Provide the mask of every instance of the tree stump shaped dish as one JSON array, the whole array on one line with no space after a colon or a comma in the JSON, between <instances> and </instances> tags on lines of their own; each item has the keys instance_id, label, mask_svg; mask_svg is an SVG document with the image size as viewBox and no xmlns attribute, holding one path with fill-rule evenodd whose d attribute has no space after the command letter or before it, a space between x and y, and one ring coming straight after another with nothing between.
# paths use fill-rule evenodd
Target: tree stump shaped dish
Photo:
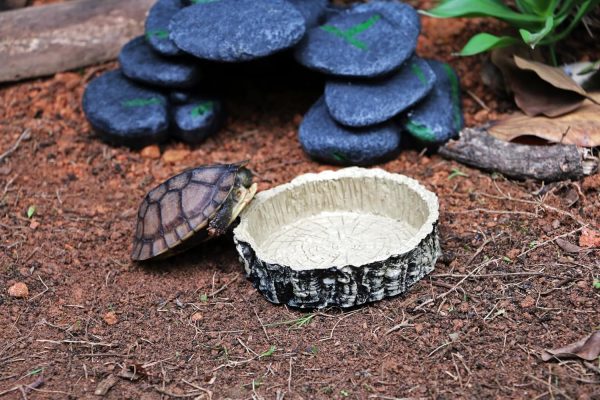
<instances>
[{"instance_id":1,"label":"tree stump shaped dish","mask_svg":"<svg viewBox=\"0 0 600 400\"><path fill-rule=\"evenodd\" d=\"M377 169L351 168L299 176L289 183L259 193L242 215L240 223L234 230L234 239L248 277L259 291L271 302L302 308L320 308L329 306L350 307L401 294L433 270L440 251L438 228L439 209L437 196L411 178Z\"/></svg>"}]
</instances>

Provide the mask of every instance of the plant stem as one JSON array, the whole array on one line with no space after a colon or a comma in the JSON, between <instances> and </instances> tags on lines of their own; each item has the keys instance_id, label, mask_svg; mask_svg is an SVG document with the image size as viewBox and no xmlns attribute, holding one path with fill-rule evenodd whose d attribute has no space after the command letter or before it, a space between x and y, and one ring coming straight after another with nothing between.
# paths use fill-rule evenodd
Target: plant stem
<instances>
[{"instance_id":1,"label":"plant stem","mask_svg":"<svg viewBox=\"0 0 600 400\"><path fill-rule=\"evenodd\" d=\"M558 61L556 51L556 47L554 43L552 44L550 44L549 47L550 54L552 65L556 67L558 66Z\"/></svg>"}]
</instances>

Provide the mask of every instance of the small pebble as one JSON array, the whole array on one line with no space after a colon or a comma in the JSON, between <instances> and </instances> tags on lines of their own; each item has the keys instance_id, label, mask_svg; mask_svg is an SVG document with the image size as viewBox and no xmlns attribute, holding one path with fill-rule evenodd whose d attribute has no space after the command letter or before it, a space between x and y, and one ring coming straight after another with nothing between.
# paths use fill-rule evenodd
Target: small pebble
<instances>
[{"instance_id":1,"label":"small pebble","mask_svg":"<svg viewBox=\"0 0 600 400\"><path fill-rule=\"evenodd\" d=\"M589 228L584 228L579 239L579 244L581 247L592 248L600 248L600 232L593 230Z\"/></svg>"},{"instance_id":2,"label":"small pebble","mask_svg":"<svg viewBox=\"0 0 600 400\"><path fill-rule=\"evenodd\" d=\"M198 312L196 312L191 316L191 320L194 322L202 320L204 317L202 313Z\"/></svg>"},{"instance_id":3,"label":"small pebble","mask_svg":"<svg viewBox=\"0 0 600 400\"><path fill-rule=\"evenodd\" d=\"M536 302L534 298L531 296L527 295L521 302L520 304L522 308L530 308L534 306Z\"/></svg>"},{"instance_id":4,"label":"small pebble","mask_svg":"<svg viewBox=\"0 0 600 400\"><path fill-rule=\"evenodd\" d=\"M184 160L190 153L190 151L185 149L167 149L163 154L162 158L163 162L168 163L175 163Z\"/></svg>"},{"instance_id":5,"label":"small pebble","mask_svg":"<svg viewBox=\"0 0 600 400\"><path fill-rule=\"evenodd\" d=\"M17 298L24 298L28 297L29 293L29 292L28 288L26 284L22 282L18 282L14 284L8 289L8 292L9 296Z\"/></svg>"},{"instance_id":6,"label":"small pebble","mask_svg":"<svg viewBox=\"0 0 600 400\"><path fill-rule=\"evenodd\" d=\"M118 319L115 313L111 311L104 314L103 318L104 322L108 325L114 325L118 323Z\"/></svg>"},{"instance_id":7,"label":"small pebble","mask_svg":"<svg viewBox=\"0 0 600 400\"><path fill-rule=\"evenodd\" d=\"M151 145L143 148L140 153L143 158L152 159L159 159L161 155L159 146L157 145Z\"/></svg>"}]
</instances>

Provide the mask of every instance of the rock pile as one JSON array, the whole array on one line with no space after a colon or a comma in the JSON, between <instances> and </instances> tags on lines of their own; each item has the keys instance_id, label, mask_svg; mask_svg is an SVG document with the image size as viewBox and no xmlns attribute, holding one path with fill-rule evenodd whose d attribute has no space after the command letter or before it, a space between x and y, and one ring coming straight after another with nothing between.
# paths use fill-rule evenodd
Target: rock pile
<instances>
[{"instance_id":1,"label":"rock pile","mask_svg":"<svg viewBox=\"0 0 600 400\"><path fill-rule=\"evenodd\" d=\"M458 78L447 64L419 58L415 53L420 27L418 14L411 6L396 0L377 0L348 7L333 6L326 0L158 0L147 16L145 35L134 39L124 46L119 57L121 68L98 77L87 86L83 101L83 108L93 128L108 142L138 148L172 137L195 145L220 129L226 117L221 100L202 91L204 81L211 78L203 75L203 63L234 63L263 58L291 48L296 60L305 67L325 74L325 93L307 113L300 127L299 139L305 151L313 158L327 162L346 165L368 165L389 159L399 152L403 135L409 134L426 144L440 144L457 133L463 125Z\"/></svg>"}]
</instances>

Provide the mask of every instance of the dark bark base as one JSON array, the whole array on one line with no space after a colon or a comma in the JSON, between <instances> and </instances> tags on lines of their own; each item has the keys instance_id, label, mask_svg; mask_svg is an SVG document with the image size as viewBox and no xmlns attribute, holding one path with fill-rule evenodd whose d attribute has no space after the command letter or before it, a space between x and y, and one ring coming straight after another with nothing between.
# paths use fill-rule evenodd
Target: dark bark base
<instances>
[{"instance_id":1,"label":"dark bark base","mask_svg":"<svg viewBox=\"0 0 600 400\"><path fill-rule=\"evenodd\" d=\"M331 306L347 308L401 294L434 269L436 261L441 251L438 236L437 224L430 234L421 241L417 247L410 252L381 261L359 267L349 266L334 268L297 271L285 266L268 263L258 259L255 252L248 243L235 240L237 250L245 266L246 276L253 284L270 302L300 308L321 308Z\"/></svg>"}]
</instances>

